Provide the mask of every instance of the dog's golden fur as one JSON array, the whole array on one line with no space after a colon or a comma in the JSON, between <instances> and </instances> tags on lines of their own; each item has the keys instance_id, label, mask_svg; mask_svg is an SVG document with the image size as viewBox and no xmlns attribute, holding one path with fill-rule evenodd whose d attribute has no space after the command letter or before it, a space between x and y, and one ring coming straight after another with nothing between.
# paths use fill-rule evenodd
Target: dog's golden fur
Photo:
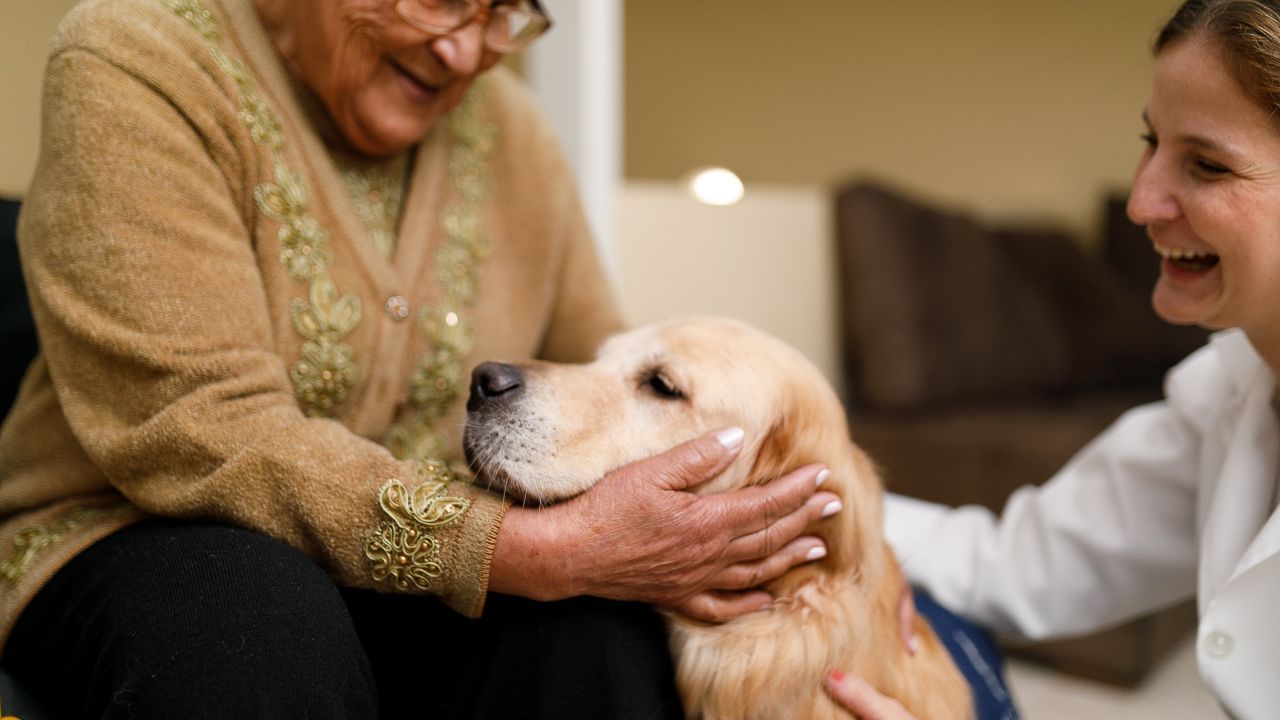
<instances>
[{"instance_id":1,"label":"dog's golden fur","mask_svg":"<svg viewBox=\"0 0 1280 720\"><path fill-rule=\"evenodd\" d=\"M832 667L856 672L922 720L962 720L972 717L969 689L931 629L917 617L920 650L913 658L901 647L896 611L903 583L896 561L882 538L881 485L872 463L851 440L839 399L816 369L790 346L738 322L696 317L647 327L610 339L592 364L576 366L530 363L519 365L526 386L509 408L472 413L466 435L468 454L481 478L527 502L552 502L582 492L606 472L716 429L736 425L746 430L746 443L732 465L697 492L717 492L765 482L807 463L824 463L832 472L823 488L839 495L846 509L806 530L826 541L828 556L793 569L765 586L778 599L774 607L720 624L702 624L672 613L668 616L679 686L689 718L758 720L848 718L821 690L821 680Z\"/></svg>"}]
</instances>

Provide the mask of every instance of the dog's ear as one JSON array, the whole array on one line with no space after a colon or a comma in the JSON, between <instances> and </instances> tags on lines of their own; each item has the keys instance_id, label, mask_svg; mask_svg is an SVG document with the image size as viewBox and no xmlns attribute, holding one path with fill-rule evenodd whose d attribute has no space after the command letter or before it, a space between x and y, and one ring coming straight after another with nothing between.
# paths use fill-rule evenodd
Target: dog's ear
<instances>
[{"instance_id":1,"label":"dog's ear","mask_svg":"<svg viewBox=\"0 0 1280 720\"><path fill-rule=\"evenodd\" d=\"M768 482L812 460L797 459L798 447L796 435L797 425L792 413L785 413L776 419L770 429L766 432L757 452L752 466L747 476L746 485L756 485Z\"/></svg>"},{"instance_id":2,"label":"dog's ear","mask_svg":"<svg viewBox=\"0 0 1280 720\"><path fill-rule=\"evenodd\" d=\"M769 482L806 464L823 463L831 472L830 480L822 488L839 496L846 507L842 512L805 530L821 536L828 545L828 564L835 567L857 566L864 579L875 580L884 569L877 555L864 556L863 549L877 546L882 531L880 504L880 482L878 472L870 458L853 443L842 414L833 415L830 408L801 394L789 396L762 440L744 485L755 485Z\"/></svg>"}]
</instances>

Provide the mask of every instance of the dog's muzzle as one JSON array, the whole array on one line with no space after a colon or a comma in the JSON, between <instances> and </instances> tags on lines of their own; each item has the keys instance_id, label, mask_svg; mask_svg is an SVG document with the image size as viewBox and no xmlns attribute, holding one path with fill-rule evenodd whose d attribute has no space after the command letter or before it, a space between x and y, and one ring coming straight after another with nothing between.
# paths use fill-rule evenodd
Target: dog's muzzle
<instances>
[{"instance_id":1,"label":"dog's muzzle","mask_svg":"<svg viewBox=\"0 0 1280 720\"><path fill-rule=\"evenodd\" d=\"M523 392L525 384L520 370L513 365L495 362L486 362L479 365L473 370L470 385L470 394L467 404L467 412L475 412L498 403L506 403L518 398Z\"/></svg>"}]
</instances>

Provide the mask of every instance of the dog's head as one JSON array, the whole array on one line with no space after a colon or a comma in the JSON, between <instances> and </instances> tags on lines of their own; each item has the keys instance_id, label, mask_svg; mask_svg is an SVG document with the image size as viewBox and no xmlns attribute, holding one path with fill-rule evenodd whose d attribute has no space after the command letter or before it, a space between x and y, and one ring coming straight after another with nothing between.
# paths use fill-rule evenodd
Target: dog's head
<instances>
[{"instance_id":1,"label":"dog's head","mask_svg":"<svg viewBox=\"0 0 1280 720\"><path fill-rule=\"evenodd\" d=\"M832 563L880 534L879 481L868 460L850 441L843 406L818 370L793 348L743 323L719 318L686 318L641 328L609 339L600 349L596 361L579 366L534 362L511 365L485 362L473 372L464 447L479 480L529 505L555 502L583 492L608 472L714 430L734 426L743 428L746 438L741 453L721 475L695 489L700 493L717 492L763 483L808 463L825 463L833 474L824 487L841 496L847 511L810 529L826 538ZM856 530L850 516L857 512Z\"/></svg>"}]
</instances>

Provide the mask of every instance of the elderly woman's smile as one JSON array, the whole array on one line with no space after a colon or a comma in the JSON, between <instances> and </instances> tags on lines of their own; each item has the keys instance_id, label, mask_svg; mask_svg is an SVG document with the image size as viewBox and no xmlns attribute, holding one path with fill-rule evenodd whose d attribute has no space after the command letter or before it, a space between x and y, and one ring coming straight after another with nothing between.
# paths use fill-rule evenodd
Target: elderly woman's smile
<instances>
[{"instance_id":1,"label":"elderly woman's smile","mask_svg":"<svg viewBox=\"0 0 1280 720\"><path fill-rule=\"evenodd\" d=\"M346 142L356 151L373 156L389 156L403 151L422 140L439 118L458 104L477 74L493 65L501 55L484 47L484 28L477 22L466 24L447 34L433 35L406 23L390 0L254 0L274 46L294 75L315 95Z\"/></svg>"},{"instance_id":2,"label":"elderly woman's smile","mask_svg":"<svg viewBox=\"0 0 1280 720\"><path fill-rule=\"evenodd\" d=\"M387 62L390 64L391 68L401 74L408 84L408 88L411 94L423 95L425 99L431 99L435 97L442 83L430 79L430 74L421 70L415 71L409 66L398 62L394 59L388 58Z\"/></svg>"}]
</instances>

